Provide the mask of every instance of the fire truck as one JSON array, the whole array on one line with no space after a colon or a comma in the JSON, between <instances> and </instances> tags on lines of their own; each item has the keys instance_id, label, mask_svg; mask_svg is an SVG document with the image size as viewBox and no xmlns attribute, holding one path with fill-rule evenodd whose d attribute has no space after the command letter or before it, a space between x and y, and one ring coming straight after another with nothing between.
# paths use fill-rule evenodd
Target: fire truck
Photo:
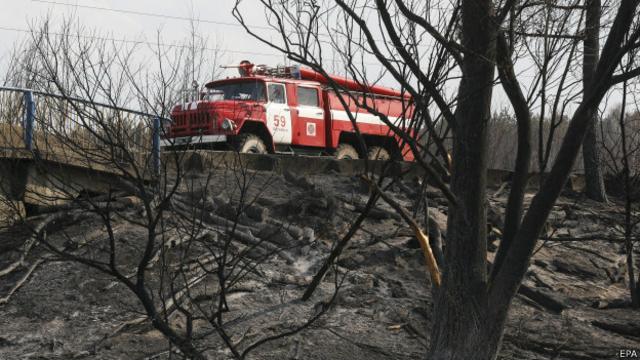
<instances>
[{"instance_id":1,"label":"fire truck","mask_svg":"<svg viewBox=\"0 0 640 360\"><path fill-rule=\"evenodd\" d=\"M217 149L231 148L242 153L295 153L332 155L339 159L354 159L365 158L379 160L393 159L410 161L414 159L407 146L400 140L380 118L357 104L364 104L387 116L395 125L406 128L404 124L409 122L414 111L411 98L393 89L377 86L365 86L347 78L332 75L328 78L313 70L297 66L277 67L273 68L244 61L237 67L241 76L208 82L195 101L185 101L175 105L171 112L171 121L163 133L161 143L162 147L203 147ZM358 138L349 114L354 118L365 145ZM329 86L331 82L342 90L336 92Z\"/></svg>"}]
</instances>

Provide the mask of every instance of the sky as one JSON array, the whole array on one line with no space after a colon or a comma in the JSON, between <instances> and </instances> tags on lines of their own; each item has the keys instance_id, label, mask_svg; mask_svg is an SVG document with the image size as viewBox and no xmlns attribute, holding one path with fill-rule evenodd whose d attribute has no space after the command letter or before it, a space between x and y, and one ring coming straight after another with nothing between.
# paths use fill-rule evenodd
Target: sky
<instances>
[{"instance_id":1,"label":"sky","mask_svg":"<svg viewBox=\"0 0 640 360\"><path fill-rule=\"evenodd\" d=\"M199 35L208 37L208 47L212 49L218 48L223 51L218 63L232 65L246 59L258 64L276 65L285 63L286 59L280 54L246 33L231 13L236 0L134 0L0 0L0 46L0 74L6 74L6 62L11 50L16 44L29 35L28 31L34 22L48 16L55 22L74 14L82 24L97 30L104 36L126 41L144 41L154 44L159 30L162 35L162 42L168 44L179 42L191 34L191 18L196 19ZM261 5L255 0L243 0L242 13L247 22L256 26L261 35L278 35L275 31L263 30L259 26L266 26L265 16ZM496 87L494 93L494 110L506 107L508 102L500 87ZM389 75L379 80L382 85L398 88L399 86ZM372 59L368 66L368 73L377 73L381 67ZM222 76L235 76L236 70L224 70ZM527 74L521 73L521 81L526 80ZM455 88L450 91L455 94Z\"/></svg>"},{"instance_id":2,"label":"sky","mask_svg":"<svg viewBox=\"0 0 640 360\"><path fill-rule=\"evenodd\" d=\"M245 33L231 14L235 0L213 0L165 1L143 0L130 1L124 0L0 0L0 42L0 73L4 73L7 57L14 45L26 36L32 23L49 15L54 22L74 13L83 24L99 31L103 34L120 40L156 42L157 31L161 31L164 43L175 43L189 36L191 29L189 18L198 19L197 25L200 33L209 38L209 45L212 49L217 47L223 50L223 61L228 64L235 64L244 59L249 59L256 63L264 63L276 65L283 62L283 56ZM257 24L265 21L261 10L248 8L242 13L249 20ZM246 4L254 0L245 0Z\"/></svg>"},{"instance_id":3,"label":"sky","mask_svg":"<svg viewBox=\"0 0 640 360\"><path fill-rule=\"evenodd\" d=\"M28 31L35 22L48 16L54 23L73 14L83 24L98 31L104 36L127 41L144 41L155 44L158 31L162 33L162 42L168 44L182 42L191 35L191 18L197 19L198 33L208 38L208 47L212 49L219 48L222 54L219 64L235 65L246 59L258 64L279 65L287 61L282 55L245 32L233 16L232 10L236 0L134 0L0 0L0 43L0 75L6 73L8 55L17 43L29 36ZM275 31L264 30L260 27L267 25L263 8L256 0L242 0L242 14L248 23L255 25L262 36L272 33L274 37L278 35ZM366 60L369 74L378 75L382 67L372 58ZM381 78L378 84L399 89L399 84L387 74ZM236 69L221 70L221 76L236 76ZM330 50L323 49L324 54L331 58Z\"/></svg>"}]
</instances>

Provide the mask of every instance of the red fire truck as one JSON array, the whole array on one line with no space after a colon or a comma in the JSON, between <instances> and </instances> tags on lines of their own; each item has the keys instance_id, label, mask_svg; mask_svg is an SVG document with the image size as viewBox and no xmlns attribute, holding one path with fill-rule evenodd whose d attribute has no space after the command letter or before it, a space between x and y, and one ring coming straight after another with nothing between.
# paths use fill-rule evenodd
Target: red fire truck
<instances>
[{"instance_id":1,"label":"red fire truck","mask_svg":"<svg viewBox=\"0 0 640 360\"><path fill-rule=\"evenodd\" d=\"M184 102L176 105L171 112L172 123L165 130L161 145L165 147L186 147L231 148L244 153L272 153L283 152L329 154L339 159L396 159L413 160L413 155L398 137L393 135L389 127L382 122L380 118L357 106L355 101L345 94L340 95L328 87L331 80L357 98L360 103L364 102L386 116L398 126L404 127L414 111L411 99L395 90L378 86L363 86L352 80L336 76L329 79L314 71L296 66L271 68L244 61L238 66L240 77L217 80L206 84L197 101ZM366 146L366 150L357 139L356 133L347 111L354 116ZM340 100L339 95L347 103L346 109Z\"/></svg>"}]
</instances>

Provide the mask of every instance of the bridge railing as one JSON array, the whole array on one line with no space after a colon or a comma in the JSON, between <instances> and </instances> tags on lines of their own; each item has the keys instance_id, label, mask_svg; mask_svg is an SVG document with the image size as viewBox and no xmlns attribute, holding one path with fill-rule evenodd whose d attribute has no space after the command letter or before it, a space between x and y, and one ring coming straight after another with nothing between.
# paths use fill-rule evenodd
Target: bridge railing
<instances>
[{"instance_id":1,"label":"bridge railing","mask_svg":"<svg viewBox=\"0 0 640 360\"><path fill-rule=\"evenodd\" d=\"M0 148L36 152L42 157L51 156L83 162L88 166L96 165L114 167L127 164L152 171L157 175L160 170L160 138L162 121L168 121L152 114L103 103L27 89L0 87Z\"/></svg>"}]
</instances>

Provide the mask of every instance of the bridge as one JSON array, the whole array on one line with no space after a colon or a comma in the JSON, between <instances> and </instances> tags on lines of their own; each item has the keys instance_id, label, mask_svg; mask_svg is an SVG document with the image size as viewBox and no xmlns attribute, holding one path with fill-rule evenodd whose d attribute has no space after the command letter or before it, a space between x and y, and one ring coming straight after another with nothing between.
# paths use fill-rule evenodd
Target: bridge
<instances>
[{"instance_id":1,"label":"bridge","mask_svg":"<svg viewBox=\"0 0 640 360\"><path fill-rule=\"evenodd\" d=\"M51 206L67 202L85 193L103 193L115 190L122 179L150 181L160 172L160 134L162 118L156 115L120 107L112 103L104 103L35 90L0 86L0 224L4 213L11 212L24 215L25 209L31 206Z\"/></svg>"}]
</instances>

